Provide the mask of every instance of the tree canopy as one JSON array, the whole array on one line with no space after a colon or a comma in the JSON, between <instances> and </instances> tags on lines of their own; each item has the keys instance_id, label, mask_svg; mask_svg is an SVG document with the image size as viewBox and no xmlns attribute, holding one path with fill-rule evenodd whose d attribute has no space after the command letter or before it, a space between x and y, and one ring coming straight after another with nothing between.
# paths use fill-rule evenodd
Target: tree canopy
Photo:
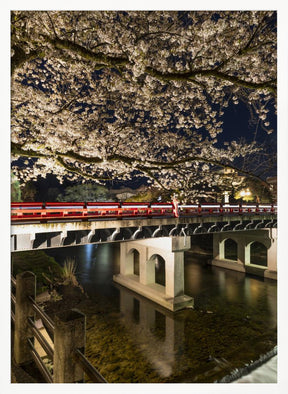
<instances>
[{"instance_id":1,"label":"tree canopy","mask_svg":"<svg viewBox=\"0 0 288 394\"><path fill-rule=\"evenodd\" d=\"M111 201L111 197L108 191L105 187L88 183L84 185L78 185L70 186L65 189L65 192L57 197L57 201L67 201L67 202L71 201L75 202L78 201L82 202L83 201Z\"/></svg>"},{"instance_id":2,"label":"tree canopy","mask_svg":"<svg viewBox=\"0 0 288 394\"><path fill-rule=\"evenodd\" d=\"M257 144L234 141L224 146L217 145L217 136L222 132L225 109L243 102L249 107L252 119L256 120L264 132L272 133L267 114L276 108L277 68L276 58L277 48L276 13L271 11L126 11L12 11L11 16L11 114L13 170L17 177L26 180L52 172L60 178L91 180L101 183L111 179L129 180L136 176L148 178L152 183L166 190L183 191L189 199L199 194L199 190L213 190L214 185L220 186L225 177L219 169L225 167L241 170L242 174L262 178L258 160L255 172L250 160L260 149Z\"/></svg>"}]
</instances>

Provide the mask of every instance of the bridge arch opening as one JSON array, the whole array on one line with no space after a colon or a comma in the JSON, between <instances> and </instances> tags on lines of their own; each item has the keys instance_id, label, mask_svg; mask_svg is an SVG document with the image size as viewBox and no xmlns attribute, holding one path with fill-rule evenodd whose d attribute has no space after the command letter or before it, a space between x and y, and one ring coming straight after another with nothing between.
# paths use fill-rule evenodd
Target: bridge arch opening
<instances>
[{"instance_id":1,"label":"bridge arch opening","mask_svg":"<svg viewBox=\"0 0 288 394\"><path fill-rule=\"evenodd\" d=\"M140 273L140 265L139 267L140 256L139 252L135 249L133 251L133 271L134 275L138 275L139 277Z\"/></svg>"},{"instance_id":2,"label":"bridge arch opening","mask_svg":"<svg viewBox=\"0 0 288 394\"><path fill-rule=\"evenodd\" d=\"M265 245L264 244L257 241L256 241L250 244L250 264L256 265L263 266L267 267L268 263L267 258L267 249Z\"/></svg>"},{"instance_id":3,"label":"bridge arch opening","mask_svg":"<svg viewBox=\"0 0 288 394\"><path fill-rule=\"evenodd\" d=\"M237 242L230 238L229 238L225 240L224 247L224 258L227 259L237 261L238 257L238 247Z\"/></svg>"},{"instance_id":4,"label":"bridge arch opening","mask_svg":"<svg viewBox=\"0 0 288 394\"><path fill-rule=\"evenodd\" d=\"M154 254L150 259L150 261L152 261L154 265L155 279L155 283L159 284L165 287L166 285L166 274L165 261L163 257L157 254Z\"/></svg>"},{"instance_id":5,"label":"bridge arch opening","mask_svg":"<svg viewBox=\"0 0 288 394\"><path fill-rule=\"evenodd\" d=\"M133 248L133 249L130 250L127 257L128 259L129 262L130 260L131 268L132 272L130 271L132 273L135 275L139 276L140 274L140 254L138 250Z\"/></svg>"}]
</instances>

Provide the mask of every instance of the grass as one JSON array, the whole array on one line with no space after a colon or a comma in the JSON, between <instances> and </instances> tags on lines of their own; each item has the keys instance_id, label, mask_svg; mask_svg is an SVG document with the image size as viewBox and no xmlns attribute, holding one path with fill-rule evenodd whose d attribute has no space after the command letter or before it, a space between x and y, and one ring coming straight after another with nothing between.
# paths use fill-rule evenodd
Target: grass
<instances>
[{"instance_id":1,"label":"grass","mask_svg":"<svg viewBox=\"0 0 288 394\"><path fill-rule=\"evenodd\" d=\"M79 285L76 276L77 265L75 259L76 258L69 257L65 259L62 274L63 283L66 285L80 286Z\"/></svg>"}]
</instances>

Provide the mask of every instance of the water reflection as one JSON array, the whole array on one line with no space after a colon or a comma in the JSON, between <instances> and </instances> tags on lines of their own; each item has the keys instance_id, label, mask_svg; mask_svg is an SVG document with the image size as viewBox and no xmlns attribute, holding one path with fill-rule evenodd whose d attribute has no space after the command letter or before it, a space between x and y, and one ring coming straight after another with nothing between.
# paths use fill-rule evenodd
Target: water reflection
<instances>
[{"instance_id":1,"label":"water reflection","mask_svg":"<svg viewBox=\"0 0 288 394\"><path fill-rule=\"evenodd\" d=\"M185 293L195 298L195 307L212 307L217 310L233 306L233 309L238 308L245 309L251 313L253 312L257 314L266 311L266 316L262 318L268 321L271 327L276 326L277 322L277 284L273 281L246 275L245 273L229 270L207 265L188 254L185 259Z\"/></svg>"},{"instance_id":2,"label":"water reflection","mask_svg":"<svg viewBox=\"0 0 288 394\"><path fill-rule=\"evenodd\" d=\"M86 292L95 303L95 318L89 329L89 338L97 338L97 349L89 344L91 361L95 351L95 364L98 368L99 353L105 349L108 361L102 362L106 369L99 371L112 381L212 382L230 373L233 369L241 367L273 348L276 343L277 305L277 286L276 282L246 275L241 273L207 265L204 259L197 258L189 253L185 253L185 293L195 298L195 310L187 310L174 314L131 291L113 282L113 274L119 273L119 243L52 249L46 252L62 265L67 257L74 257L78 265L77 274L78 280ZM111 342L109 327L115 327L119 337ZM151 365L157 377L147 372ZM113 363L114 353L118 358L109 370L109 363ZM101 309L101 320L97 314L97 308ZM143 358L139 362L139 350ZM125 371L121 369L120 365L125 365ZM124 357L129 353L129 361ZM95 329L95 335L90 331Z\"/></svg>"},{"instance_id":3,"label":"water reflection","mask_svg":"<svg viewBox=\"0 0 288 394\"><path fill-rule=\"evenodd\" d=\"M77 279L88 295L92 298L96 297L99 293L106 296L110 296L115 295L115 290L112 279L113 273L119 272L119 250L110 244L95 245L91 244L90 245L69 247L65 248L58 248L47 250L46 253L54 257L59 264L63 265L65 258L70 257L74 258L77 265Z\"/></svg>"},{"instance_id":4,"label":"water reflection","mask_svg":"<svg viewBox=\"0 0 288 394\"><path fill-rule=\"evenodd\" d=\"M166 377L171 376L177 355L181 354L183 346L184 336L184 322L176 320L171 313L157 306L144 298L133 293L121 286L117 285L119 290L121 319L136 344L161 377Z\"/></svg>"}]
</instances>

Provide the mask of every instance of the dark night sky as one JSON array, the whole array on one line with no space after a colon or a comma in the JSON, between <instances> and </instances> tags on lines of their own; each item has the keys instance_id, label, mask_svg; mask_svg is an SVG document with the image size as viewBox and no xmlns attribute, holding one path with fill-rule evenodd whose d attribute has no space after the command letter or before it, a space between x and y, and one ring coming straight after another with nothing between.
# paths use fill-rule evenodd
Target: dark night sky
<instances>
[{"instance_id":1,"label":"dark night sky","mask_svg":"<svg viewBox=\"0 0 288 394\"><path fill-rule=\"evenodd\" d=\"M248 143L254 141L255 132L257 128L257 124L252 124L249 122L250 118L250 114L248 109L246 105L242 103L237 104L239 105L232 105L225 109L225 112L223 116L223 132L219 135L218 140L220 144L226 141L238 140L239 138L244 137ZM269 139L277 137L277 120L276 116L271 108L271 112L267 119L270 123L269 129L271 127L274 131L273 136L271 135L269 136L266 131L258 127L256 138L256 141L263 142Z\"/></svg>"}]
</instances>

